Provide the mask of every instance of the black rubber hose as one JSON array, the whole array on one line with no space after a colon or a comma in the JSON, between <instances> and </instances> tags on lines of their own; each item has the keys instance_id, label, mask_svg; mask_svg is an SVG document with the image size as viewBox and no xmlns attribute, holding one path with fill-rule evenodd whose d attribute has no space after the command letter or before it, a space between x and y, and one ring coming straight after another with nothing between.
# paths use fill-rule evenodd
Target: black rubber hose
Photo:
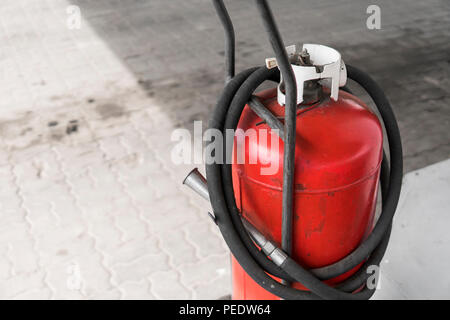
<instances>
[{"instance_id":1,"label":"black rubber hose","mask_svg":"<svg viewBox=\"0 0 450 320\"><path fill-rule=\"evenodd\" d=\"M286 260L281 269L277 267L255 247L242 225L235 202L231 174L231 166L226 164L222 166L217 164L207 165L208 186L212 203L220 230L235 257L247 273L265 289L285 299L314 299L319 297L329 299L367 299L375 292L366 288L355 294L348 293L359 288L369 276L364 273L366 265L379 263L386 249L390 234L392 219L398 200L402 174L402 164L401 143L395 119L389 104L383 93L373 80L358 69L348 66L349 77L359 83L369 94L376 103L385 124L389 142L392 171L388 173L386 157L384 157L381 172L383 203L383 211L373 231L360 247L340 261L332 265L307 271L290 258ZM265 0L257 0L256 2L286 84L286 119L285 134L287 138L284 156L283 205L283 229L282 244L286 251L290 252L290 234L291 222L288 216L292 213L293 195L292 184L294 164L295 140L296 102L295 104L296 92L295 82L285 49L271 12ZM230 81L218 103L210 123L210 127L225 131L236 126L243 109L256 87L256 83L264 81L264 77L270 78L263 69L249 69ZM226 47L233 50L226 53L227 68L230 75L229 61L232 61L234 74L234 31L230 20L222 1L215 0L214 4L225 29L227 39ZM364 267L336 288L332 288L319 280L332 278L353 268L366 259ZM286 279L293 278L308 288L313 292L306 292L290 288L272 279L266 272ZM386 176L389 176L389 183L384 183Z\"/></svg>"},{"instance_id":2,"label":"black rubber hose","mask_svg":"<svg viewBox=\"0 0 450 320\"><path fill-rule=\"evenodd\" d=\"M331 299L365 299L373 294L373 290L364 290L363 292L353 295L347 294L334 289L323 283L308 271L299 266L295 261L288 259L283 268L290 276L303 284L313 291L324 297ZM253 91L266 79L270 78L270 74L275 72L272 70L268 70L264 68L260 68L250 75L238 90L229 108L223 130L236 129L238 123L243 109L246 103L251 97ZM231 158L232 154L228 153L225 163L222 167L222 171L223 187L225 192L225 196L232 220L234 224L238 228L241 238L251 246L254 246L251 242L250 238L246 237L245 230L239 218L239 211L235 204L234 191L232 187ZM224 145L228 144L225 136ZM368 254L363 259L359 260L358 264L366 258Z\"/></svg>"},{"instance_id":3,"label":"black rubber hose","mask_svg":"<svg viewBox=\"0 0 450 320\"><path fill-rule=\"evenodd\" d=\"M209 182L208 186L213 207L219 227L234 256L249 275L265 289L285 299L313 299L319 297L313 293L298 290L287 287L267 276L266 271L273 275L283 277L278 268L278 274L272 271L276 266L259 251L253 244L238 218L240 213L228 208L229 196L225 200L224 193L233 195L232 183L225 183L222 176L221 171L226 172L228 177L228 169L221 170L221 164L206 165L207 178ZM245 71L232 80L226 87L215 109L210 122L210 128L224 130L224 125L228 117L228 113L231 109L231 105L234 105L233 110L230 114L231 118L235 118L236 114L240 113L253 92L257 86L254 80L262 81L264 72L259 70L259 76L249 77L259 68L253 68ZM357 294L348 294L329 287L313 277L311 273L301 268L293 261L288 261L283 267L292 277L284 277L285 279L294 278L314 292L318 293L324 298L340 299L345 298L355 299L368 298L373 294L374 290L365 289ZM391 179L397 175L391 173L389 181L389 196L391 190L395 190L392 185L398 184L398 179ZM376 94L370 93L377 105L382 100L375 98ZM396 153L391 151L391 161L395 162ZM366 252L358 264L369 256L370 252ZM397 144L390 141L390 149ZM355 283L354 276L347 281ZM257 255L248 247L256 249ZM387 128L387 132L392 131L392 127ZM396 137L391 132L388 137ZM384 211L379 221L383 221ZM233 124L231 119L227 125ZM247 100L243 99L242 96L247 96ZM391 123L385 119L385 123ZM371 90L370 86L365 89ZM388 207L383 204L383 208Z\"/></svg>"},{"instance_id":4,"label":"black rubber hose","mask_svg":"<svg viewBox=\"0 0 450 320\"><path fill-rule=\"evenodd\" d=\"M242 240L251 254L255 257L259 256L257 260L258 264L266 271L289 282L295 280L282 271L279 267L275 265L269 260L255 247L244 226L240 218L240 212L236 205L233 186L232 175L232 153L226 153L225 147L223 153L227 155L222 168L222 177L224 194L233 224ZM251 99L251 94L260 84L266 80L273 80L278 71L277 69L268 70L265 68L260 68L251 74L236 93L228 110L223 131L230 130L235 130L240 119L245 103ZM228 137L225 134L223 146L229 145Z\"/></svg>"},{"instance_id":5,"label":"black rubber hose","mask_svg":"<svg viewBox=\"0 0 450 320\"><path fill-rule=\"evenodd\" d=\"M317 276L322 279L328 279L333 278L355 267L363 260L367 257L368 253L372 252L381 241L383 236L385 235L392 221L399 200L403 175L403 159L401 139L396 119L389 102L381 89L375 81L369 76L360 70L347 64L347 71L348 77L358 83L361 87L367 91L377 107L384 124L389 144L390 160L390 168L389 185L386 200L383 202L382 213L374 229L367 239L353 252L343 259L336 263L326 267L310 270Z\"/></svg>"},{"instance_id":6,"label":"black rubber hose","mask_svg":"<svg viewBox=\"0 0 450 320\"><path fill-rule=\"evenodd\" d=\"M224 132L228 129L232 130L236 129L241 114L244 106L250 98L253 91L265 80L272 78L272 80L277 71L276 69L268 70L265 68L260 68L251 74L248 78L237 91L233 99L228 111L225 124L223 128ZM246 237L247 233L239 217L240 213L235 202L234 191L232 186L231 153L226 154L225 149L224 152L227 156L222 167L222 175L223 187L225 194L225 198L234 224L249 250L254 249L254 244L249 237ZM278 272L278 268L270 268L275 265L272 263L267 263L267 259L265 256L259 260L259 263L266 266L265 268L268 272L273 274L278 277L286 278L285 274ZM322 280L332 278L328 274L323 277L318 277ZM224 139L224 146L228 145L227 137L225 134ZM355 266L365 259L367 255L363 258L361 258ZM341 273L341 274L352 269L353 267ZM386 163L386 158L384 158L384 163ZM314 273L314 268L312 272Z\"/></svg>"},{"instance_id":7,"label":"black rubber hose","mask_svg":"<svg viewBox=\"0 0 450 320\"><path fill-rule=\"evenodd\" d=\"M367 271L370 266L380 266L380 264L388 246L389 241L391 232L391 225L388 231L382 241L379 245L374 251L371 255L369 259L365 262L355 274L348 278L343 282L337 285L335 288L346 292L353 292L361 287L366 282L370 275Z\"/></svg>"},{"instance_id":8,"label":"black rubber hose","mask_svg":"<svg viewBox=\"0 0 450 320\"><path fill-rule=\"evenodd\" d=\"M347 292L352 292L360 288L362 283L366 282L370 275L367 273L368 267L374 265L379 266L383 257L385 253L389 242L392 226L391 224L388 231L379 245L370 256L370 257L358 271L344 282L336 286L337 289ZM386 200L390 174L388 160L384 151L383 152L383 160L381 165L380 182L382 194L382 201Z\"/></svg>"},{"instance_id":9,"label":"black rubber hose","mask_svg":"<svg viewBox=\"0 0 450 320\"><path fill-rule=\"evenodd\" d=\"M226 146L229 144L226 133L223 138L223 153L226 157L221 167L222 179L222 185L226 202L227 208L234 226L250 254L257 259L259 265L265 270L275 276L285 279L293 280L277 266L270 261L254 244L247 232L240 218L240 212L236 205L233 187L231 165L232 161L232 153L226 151ZM264 67L260 67L250 74L241 85L235 94L230 104L228 104L228 110L221 130L225 133L227 129L235 130L245 105L251 98L252 94L260 84L267 80L279 81L279 71L276 69L269 70ZM221 106L225 109L227 107Z\"/></svg>"},{"instance_id":10,"label":"black rubber hose","mask_svg":"<svg viewBox=\"0 0 450 320\"><path fill-rule=\"evenodd\" d=\"M216 163L206 164L206 173L208 181L208 189L217 224L223 237L234 257L249 275L255 281L265 289L280 297L287 299L313 299L319 297L305 293L299 293L295 290L287 287L281 284L269 276L261 267L250 253L240 237L231 219L224 195L222 184L221 164ZM235 94L244 81L258 68L252 68L244 71L235 76L225 87L221 96L213 112L209 121L209 128L222 131L228 109ZM260 256L267 260L263 253L258 251Z\"/></svg>"}]
</instances>

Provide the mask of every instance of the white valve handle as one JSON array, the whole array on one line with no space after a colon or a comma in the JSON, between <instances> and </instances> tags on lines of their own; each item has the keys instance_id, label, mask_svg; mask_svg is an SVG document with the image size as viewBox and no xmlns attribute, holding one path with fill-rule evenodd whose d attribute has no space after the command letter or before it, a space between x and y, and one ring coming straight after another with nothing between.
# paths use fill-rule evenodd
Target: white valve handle
<instances>
[{"instance_id":1,"label":"white valve handle","mask_svg":"<svg viewBox=\"0 0 450 320\"><path fill-rule=\"evenodd\" d=\"M330 88L331 94L331 98L336 101L338 99L339 87L345 86L347 79L347 70L339 52L332 48L323 45L313 44L304 44L302 50L298 50L297 44L286 47L287 54L290 58L297 53L306 50L309 54L313 66L304 66L291 64L295 76L297 88L297 104L303 103L303 90L305 81L320 79L322 85ZM282 92L281 87L283 80L281 75L278 87L277 100L280 105L285 105L285 94ZM274 58L268 58L266 61L266 65L269 69L277 66L276 59Z\"/></svg>"}]
</instances>

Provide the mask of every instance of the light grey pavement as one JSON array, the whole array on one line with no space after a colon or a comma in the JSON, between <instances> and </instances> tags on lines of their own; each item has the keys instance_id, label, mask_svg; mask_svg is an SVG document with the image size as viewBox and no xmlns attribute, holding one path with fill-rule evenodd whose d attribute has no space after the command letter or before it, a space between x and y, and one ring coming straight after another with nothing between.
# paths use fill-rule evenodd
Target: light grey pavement
<instances>
[{"instance_id":1,"label":"light grey pavement","mask_svg":"<svg viewBox=\"0 0 450 320\"><path fill-rule=\"evenodd\" d=\"M450 188L450 159L409 173L404 177L404 185L393 227L391 241L381 266L379 285L379 290L374 294L374 299L450 299L450 277L447 272L450 268L450 260L448 255L450 247L450 236L448 229L450 222L449 212L450 208L450 199L448 195Z\"/></svg>"},{"instance_id":2,"label":"light grey pavement","mask_svg":"<svg viewBox=\"0 0 450 320\"><path fill-rule=\"evenodd\" d=\"M184 174L195 165L180 166L173 164L170 157L173 144L169 137L174 128L193 128L193 120L206 120L223 85L223 33L209 1L117 0L3 0L0 9L0 177L0 298L57 298L94 299L123 298L162 299L166 298L213 299L231 292L228 250L206 213L208 206L204 201L181 186ZM449 158L450 92L450 4L447 0L418 1L414 0L380 1L382 30L366 29L366 8L372 1L346 0L293 1L270 1L286 43L312 42L330 45L341 51L346 62L368 71L379 81L394 105L404 142L406 172ZM237 27L237 70L263 63L264 58L272 54L252 1L226 1ZM73 30L66 27L71 5L79 6L82 15L81 28Z\"/></svg>"}]
</instances>

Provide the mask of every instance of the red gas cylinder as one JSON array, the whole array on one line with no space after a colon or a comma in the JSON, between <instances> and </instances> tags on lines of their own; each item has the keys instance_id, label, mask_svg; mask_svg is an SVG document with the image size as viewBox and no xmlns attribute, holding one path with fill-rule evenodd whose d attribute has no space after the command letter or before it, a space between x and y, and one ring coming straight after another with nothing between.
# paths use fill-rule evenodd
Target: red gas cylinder
<instances>
[{"instance_id":1,"label":"red gas cylinder","mask_svg":"<svg viewBox=\"0 0 450 320\"><path fill-rule=\"evenodd\" d=\"M383 139L382 128L377 118L364 103L354 96L341 90L337 101L326 97L313 104L299 106L297 114L294 212L292 257L305 268L323 267L339 261L353 251L370 232L373 226L380 168L382 157L382 147ZM281 220L283 169L283 142L279 139L279 147L273 147L270 141L262 141L261 130L272 131L247 105L242 113L238 128L243 130L254 129L258 139L247 139L243 146L244 163L232 163L233 180L236 202L244 217L269 239L280 245L281 241ZM233 299L279 299L253 281L233 258L232 263L233 289ZM273 88L258 94L260 101L274 114L282 120L285 109L277 101L277 90ZM277 158L279 165L274 174L264 175L261 168L268 167L268 162ZM339 283L358 270L359 266L336 278L326 281L331 285ZM306 290L300 283L294 283L293 287ZM257 161L252 163L246 160L256 157ZM235 155L237 146L235 137Z\"/></svg>"}]
</instances>

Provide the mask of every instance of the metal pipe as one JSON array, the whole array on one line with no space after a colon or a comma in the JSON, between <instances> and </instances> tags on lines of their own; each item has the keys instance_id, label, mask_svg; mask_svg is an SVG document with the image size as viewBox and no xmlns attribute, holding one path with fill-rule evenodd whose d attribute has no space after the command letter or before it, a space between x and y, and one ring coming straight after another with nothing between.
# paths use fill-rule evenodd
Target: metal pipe
<instances>
[{"instance_id":1,"label":"metal pipe","mask_svg":"<svg viewBox=\"0 0 450 320\"><path fill-rule=\"evenodd\" d=\"M220 19L224 29L225 35L225 62L226 76L225 83L227 83L234 77L235 73L235 35L233 25L229 15L224 4L223 0L213 0L214 7Z\"/></svg>"},{"instance_id":2,"label":"metal pipe","mask_svg":"<svg viewBox=\"0 0 450 320\"><path fill-rule=\"evenodd\" d=\"M290 255L292 251L292 227L293 205L293 185L295 165L295 147L297 92L295 77L286 52L284 44L273 17L271 10L265 0L256 0L257 5L263 19L264 24L274 51L277 61L279 67L285 83L286 92L285 129L284 127L283 137L285 141L283 175L282 225L282 248ZM214 6L224 28L226 38L225 41L226 83L234 77L235 67L235 38L234 29L228 13L222 0L213 0Z\"/></svg>"},{"instance_id":3,"label":"metal pipe","mask_svg":"<svg viewBox=\"0 0 450 320\"><path fill-rule=\"evenodd\" d=\"M189 187L190 188L206 200L210 201L209 195L206 178L199 172L198 168L195 168L189 173L183 181L183 184Z\"/></svg>"},{"instance_id":4,"label":"metal pipe","mask_svg":"<svg viewBox=\"0 0 450 320\"><path fill-rule=\"evenodd\" d=\"M284 133L285 137L284 150L283 181L282 210L282 249L290 256L292 252L292 228L294 183L295 157L296 118L297 98L297 89L295 81L295 77L282 39L270 8L266 0L256 0L256 4L262 17L263 23L274 51L281 74L285 83L286 94L285 117L285 128Z\"/></svg>"},{"instance_id":5,"label":"metal pipe","mask_svg":"<svg viewBox=\"0 0 450 320\"><path fill-rule=\"evenodd\" d=\"M269 240L252 225L248 220L241 216L242 222L250 236L266 255L272 258L277 258L277 261L285 260L278 258L284 256L282 250ZM183 183L189 187L194 191L205 199L209 201L209 194L207 186L207 181L205 177L195 168L190 172L184 180Z\"/></svg>"}]
</instances>

